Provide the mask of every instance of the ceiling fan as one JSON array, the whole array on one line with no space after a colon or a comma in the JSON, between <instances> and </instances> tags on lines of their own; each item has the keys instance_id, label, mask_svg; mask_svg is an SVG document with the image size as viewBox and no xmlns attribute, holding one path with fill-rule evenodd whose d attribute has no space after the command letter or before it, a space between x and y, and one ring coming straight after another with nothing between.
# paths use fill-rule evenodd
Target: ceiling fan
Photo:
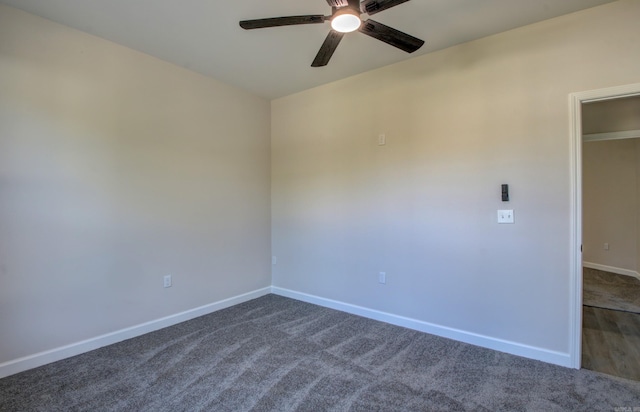
<instances>
[{"instance_id":1,"label":"ceiling fan","mask_svg":"<svg viewBox=\"0 0 640 412\"><path fill-rule=\"evenodd\" d=\"M345 33L352 32L357 30L362 33L410 53L416 51L423 45L424 41L378 22L371 19L361 20L361 13L372 15L410 0L365 0L361 4L360 0L325 0L332 8L331 16L317 15L308 15L268 18L239 21L241 27L248 30L253 29L293 25L316 24L330 21L332 28L311 65L313 68L327 65L334 52L342 39Z\"/></svg>"}]
</instances>

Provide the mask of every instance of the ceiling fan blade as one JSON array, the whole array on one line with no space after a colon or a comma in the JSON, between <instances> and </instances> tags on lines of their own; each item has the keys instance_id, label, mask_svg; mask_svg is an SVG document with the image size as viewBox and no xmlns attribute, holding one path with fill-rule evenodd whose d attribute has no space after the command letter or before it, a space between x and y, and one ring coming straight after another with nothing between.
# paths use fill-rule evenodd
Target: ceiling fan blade
<instances>
[{"instance_id":1,"label":"ceiling fan blade","mask_svg":"<svg viewBox=\"0 0 640 412\"><path fill-rule=\"evenodd\" d=\"M327 36L319 51L311 65L311 67L317 67L326 66L328 63L344 35L344 33L339 32L331 30Z\"/></svg>"},{"instance_id":2,"label":"ceiling fan blade","mask_svg":"<svg viewBox=\"0 0 640 412\"><path fill-rule=\"evenodd\" d=\"M332 7L338 7L336 8L344 7L348 5L348 0L327 0L327 3Z\"/></svg>"},{"instance_id":3,"label":"ceiling fan blade","mask_svg":"<svg viewBox=\"0 0 640 412\"><path fill-rule=\"evenodd\" d=\"M304 15L302 16L296 16L280 17L260 19L239 21L240 27L248 30L253 29L273 27L282 26L324 23L326 17L322 15Z\"/></svg>"},{"instance_id":4,"label":"ceiling fan blade","mask_svg":"<svg viewBox=\"0 0 640 412\"><path fill-rule=\"evenodd\" d=\"M370 19L363 22L361 26L358 30L362 33L384 42L405 51L406 52L411 53L419 49L424 43L424 41L378 22Z\"/></svg>"},{"instance_id":5,"label":"ceiling fan blade","mask_svg":"<svg viewBox=\"0 0 640 412\"><path fill-rule=\"evenodd\" d=\"M361 5L361 11L370 15L373 15L381 11L385 10L403 3L410 0L365 0Z\"/></svg>"}]
</instances>

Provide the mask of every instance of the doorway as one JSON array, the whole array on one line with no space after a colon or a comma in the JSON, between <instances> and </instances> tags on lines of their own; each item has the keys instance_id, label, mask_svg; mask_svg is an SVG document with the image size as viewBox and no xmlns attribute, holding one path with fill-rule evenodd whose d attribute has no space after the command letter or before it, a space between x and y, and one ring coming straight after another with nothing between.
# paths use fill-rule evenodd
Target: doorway
<instances>
[{"instance_id":1,"label":"doorway","mask_svg":"<svg viewBox=\"0 0 640 412\"><path fill-rule=\"evenodd\" d=\"M623 86L570 94L571 142L571 163L572 181L571 192L572 196L571 243L571 281L572 286L570 299L571 309L570 353L572 366L579 369L582 365L583 286L583 255L582 251L583 233L582 221L583 217L583 192L582 188L583 180L583 120L582 115L583 104L640 96L640 84Z\"/></svg>"},{"instance_id":2,"label":"doorway","mask_svg":"<svg viewBox=\"0 0 640 412\"><path fill-rule=\"evenodd\" d=\"M583 279L582 367L611 375L640 381L640 283L640 276L638 272L639 216L638 196L639 192L640 138L640 98L635 96L582 104L583 149L582 153Z\"/></svg>"}]
</instances>

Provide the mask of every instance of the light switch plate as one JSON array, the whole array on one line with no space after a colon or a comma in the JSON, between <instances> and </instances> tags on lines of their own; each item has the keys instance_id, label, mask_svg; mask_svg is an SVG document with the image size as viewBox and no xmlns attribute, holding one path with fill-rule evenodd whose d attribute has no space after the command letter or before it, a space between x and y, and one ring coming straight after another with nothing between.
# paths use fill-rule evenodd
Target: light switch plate
<instances>
[{"instance_id":1,"label":"light switch plate","mask_svg":"<svg viewBox=\"0 0 640 412\"><path fill-rule=\"evenodd\" d=\"M499 224L513 224L514 222L514 211L512 210L498 210L497 215L497 220Z\"/></svg>"}]
</instances>

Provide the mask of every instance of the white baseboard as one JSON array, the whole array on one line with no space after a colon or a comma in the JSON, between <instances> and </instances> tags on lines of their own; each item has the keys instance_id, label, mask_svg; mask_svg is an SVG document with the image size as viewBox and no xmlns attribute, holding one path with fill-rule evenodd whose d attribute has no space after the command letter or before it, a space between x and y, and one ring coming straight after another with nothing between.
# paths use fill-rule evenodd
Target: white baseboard
<instances>
[{"instance_id":1,"label":"white baseboard","mask_svg":"<svg viewBox=\"0 0 640 412\"><path fill-rule=\"evenodd\" d=\"M155 320L89 339L6 362L0 364L0 378L6 377L21 372L129 339L167 327L272 293L329 308L435 335L503 352L564 366L571 367L569 354L539 348L433 324L418 320L346 303L277 287L267 287Z\"/></svg>"},{"instance_id":2,"label":"white baseboard","mask_svg":"<svg viewBox=\"0 0 640 412\"><path fill-rule=\"evenodd\" d=\"M12 375L30 369L87 352L128 339L132 338L170 326L251 300L271 293L271 287L260 289L189 310L103 335L57 348L38 353L6 362L0 364L0 378Z\"/></svg>"},{"instance_id":3,"label":"white baseboard","mask_svg":"<svg viewBox=\"0 0 640 412\"><path fill-rule=\"evenodd\" d=\"M640 280L640 274L636 271L604 265L590 262L583 262L583 267L604 271L617 274L629 276L634 277Z\"/></svg>"},{"instance_id":4,"label":"white baseboard","mask_svg":"<svg viewBox=\"0 0 640 412\"><path fill-rule=\"evenodd\" d=\"M465 331L438 325L418 320L363 307L277 287L272 287L272 293L333 309L407 328L447 338L498 351L567 367L572 367L571 358L569 353L558 352L481 335Z\"/></svg>"}]
</instances>

